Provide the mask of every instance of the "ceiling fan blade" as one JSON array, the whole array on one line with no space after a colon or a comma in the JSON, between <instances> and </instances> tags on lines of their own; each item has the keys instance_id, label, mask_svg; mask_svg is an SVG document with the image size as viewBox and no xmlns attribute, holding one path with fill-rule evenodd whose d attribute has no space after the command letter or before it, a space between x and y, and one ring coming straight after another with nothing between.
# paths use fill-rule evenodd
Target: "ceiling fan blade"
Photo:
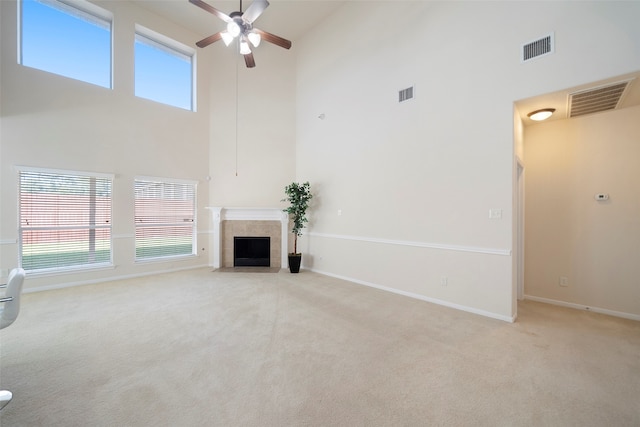
<instances>
[{"instance_id":1,"label":"ceiling fan blade","mask_svg":"<svg viewBox=\"0 0 640 427\"><path fill-rule=\"evenodd\" d=\"M233 20L229 17L229 16L210 5L201 0L189 0L189 2L211 13L226 22L229 22Z\"/></svg>"},{"instance_id":2,"label":"ceiling fan blade","mask_svg":"<svg viewBox=\"0 0 640 427\"><path fill-rule=\"evenodd\" d=\"M222 32L218 32L199 41L196 44L198 47L203 48L221 39L222 38L221 33L222 35Z\"/></svg>"},{"instance_id":3,"label":"ceiling fan blade","mask_svg":"<svg viewBox=\"0 0 640 427\"><path fill-rule=\"evenodd\" d=\"M253 27L253 31L260 34L261 38L266 41L279 46L286 49L290 49L292 45L292 42L281 37L275 35Z\"/></svg>"},{"instance_id":4,"label":"ceiling fan blade","mask_svg":"<svg viewBox=\"0 0 640 427\"><path fill-rule=\"evenodd\" d=\"M255 61L252 53L251 53L244 55L245 63L247 68L252 68L256 66Z\"/></svg>"},{"instance_id":5,"label":"ceiling fan blade","mask_svg":"<svg viewBox=\"0 0 640 427\"><path fill-rule=\"evenodd\" d=\"M266 0L254 0L247 10L243 13L242 17L245 22L252 23L260 16L269 5L269 2Z\"/></svg>"}]
</instances>

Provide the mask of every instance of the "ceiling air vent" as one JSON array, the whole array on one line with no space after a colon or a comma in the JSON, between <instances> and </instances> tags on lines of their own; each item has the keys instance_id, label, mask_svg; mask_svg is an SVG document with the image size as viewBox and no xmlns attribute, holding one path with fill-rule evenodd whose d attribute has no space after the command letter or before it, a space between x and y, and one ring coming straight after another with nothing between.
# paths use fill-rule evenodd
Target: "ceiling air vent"
<instances>
[{"instance_id":1,"label":"ceiling air vent","mask_svg":"<svg viewBox=\"0 0 640 427\"><path fill-rule=\"evenodd\" d=\"M572 93L569 96L569 117L575 117L605 111L617 108L624 93L628 86L630 81L625 81Z\"/></svg>"},{"instance_id":2,"label":"ceiling air vent","mask_svg":"<svg viewBox=\"0 0 640 427\"><path fill-rule=\"evenodd\" d=\"M550 34L537 40L527 43L522 45L522 57L521 62L526 62L535 58L536 58L554 53L554 33L550 33Z\"/></svg>"},{"instance_id":3,"label":"ceiling air vent","mask_svg":"<svg viewBox=\"0 0 640 427\"><path fill-rule=\"evenodd\" d=\"M408 88L400 90L398 93L399 95L398 100L399 102L403 102L413 98L414 96L414 88L413 86Z\"/></svg>"}]
</instances>

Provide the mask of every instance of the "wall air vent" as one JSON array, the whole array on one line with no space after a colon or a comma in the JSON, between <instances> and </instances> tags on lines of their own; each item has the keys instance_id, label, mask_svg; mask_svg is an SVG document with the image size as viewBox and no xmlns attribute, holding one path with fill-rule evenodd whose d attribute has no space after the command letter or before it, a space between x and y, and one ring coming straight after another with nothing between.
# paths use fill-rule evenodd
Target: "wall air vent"
<instances>
[{"instance_id":1,"label":"wall air vent","mask_svg":"<svg viewBox=\"0 0 640 427\"><path fill-rule=\"evenodd\" d=\"M610 110L617 108L626 90L629 85L630 81L624 81L581 91L569 94L569 118Z\"/></svg>"},{"instance_id":2,"label":"wall air vent","mask_svg":"<svg viewBox=\"0 0 640 427\"><path fill-rule=\"evenodd\" d=\"M399 94L398 98L398 102L403 102L413 98L414 96L414 88L413 86L408 88L400 90L398 93Z\"/></svg>"},{"instance_id":3,"label":"wall air vent","mask_svg":"<svg viewBox=\"0 0 640 427\"><path fill-rule=\"evenodd\" d=\"M554 33L550 33L550 34L537 40L527 43L522 45L522 53L521 62L526 62L535 58L536 58L554 53L555 50Z\"/></svg>"}]
</instances>

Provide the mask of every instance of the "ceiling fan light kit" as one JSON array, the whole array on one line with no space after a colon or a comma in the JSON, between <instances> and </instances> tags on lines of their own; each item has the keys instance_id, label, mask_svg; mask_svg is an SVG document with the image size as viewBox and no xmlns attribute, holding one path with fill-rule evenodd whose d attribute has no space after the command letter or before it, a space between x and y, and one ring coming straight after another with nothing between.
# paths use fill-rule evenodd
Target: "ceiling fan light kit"
<instances>
[{"instance_id":1,"label":"ceiling fan light kit","mask_svg":"<svg viewBox=\"0 0 640 427\"><path fill-rule=\"evenodd\" d=\"M233 38L234 38L240 35L241 31L240 27L236 24L233 22L231 22L227 27L227 33Z\"/></svg>"},{"instance_id":2,"label":"ceiling fan light kit","mask_svg":"<svg viewBox=\"0 0 640 427\"><path fill-rule=\"evenodd\" d=\"M189 2L214 15L227 23L226 30L216 33L201 40L196 43L198 47L203 48L221 39L227 47L237 38L240 55L244 55L246 65L249 69L255 67L255 62L251 47L257 48L263 40L289 50L292 43L288 40L262 30L253 27L253 23L264 11L269 5L268 0L254 0L247 10L242 13L242 0L240 0L240 11L235 11L228 15L201 0L189 0Z\"/></svg>"},{"instance_id":3,"label":"ceiling fan light kit","mask_svg":"<svg viewBox=\"0 0 640 427\"><path fill-rule=\"evenodd\" d=\"M244 40L243 40L241 41L240 42L240 54L245 55L247 55L251 53L251 51L248 43Z\"/></svg>"},{"instance_id":4,"label":"ceiling fan light kit","mask_svg":"<svg viewBox=\"0 0 640 427\"><path fill-rule=\"evenodd\" d=\"M260 34L254 32L250 32L247 36L250 42L254 47L258 47L259 46L261 41L261 37Z\"/></svg>"},{"instance_id":5,"label":"ceiling fan light kit","mask_svg":"<svg viewBox=\"0 0 640 427\"><path fill-rule=\"evenodd\" d=\"M228 46L233 42L234 38L235 37L228 32L223 32L220 34L222 39L226 46Z\"/></svg>"}]
</instances>

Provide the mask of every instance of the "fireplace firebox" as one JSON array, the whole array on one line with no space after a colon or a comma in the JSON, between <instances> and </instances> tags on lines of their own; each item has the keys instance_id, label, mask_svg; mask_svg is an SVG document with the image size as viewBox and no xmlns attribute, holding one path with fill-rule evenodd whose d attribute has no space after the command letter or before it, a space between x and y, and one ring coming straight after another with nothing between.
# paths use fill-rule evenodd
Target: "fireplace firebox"
<instances>
[{"instance_id":1,"label":"fireplace firebox","mask_svg":"<svg viewBox=\"0 0 640 427\"><path fill-rule=\"evenodd\" d=\"M234 267L247 266L266 267L270 267L270 237L242 237L234 236Z\"/></svg>"}]
</instances>

